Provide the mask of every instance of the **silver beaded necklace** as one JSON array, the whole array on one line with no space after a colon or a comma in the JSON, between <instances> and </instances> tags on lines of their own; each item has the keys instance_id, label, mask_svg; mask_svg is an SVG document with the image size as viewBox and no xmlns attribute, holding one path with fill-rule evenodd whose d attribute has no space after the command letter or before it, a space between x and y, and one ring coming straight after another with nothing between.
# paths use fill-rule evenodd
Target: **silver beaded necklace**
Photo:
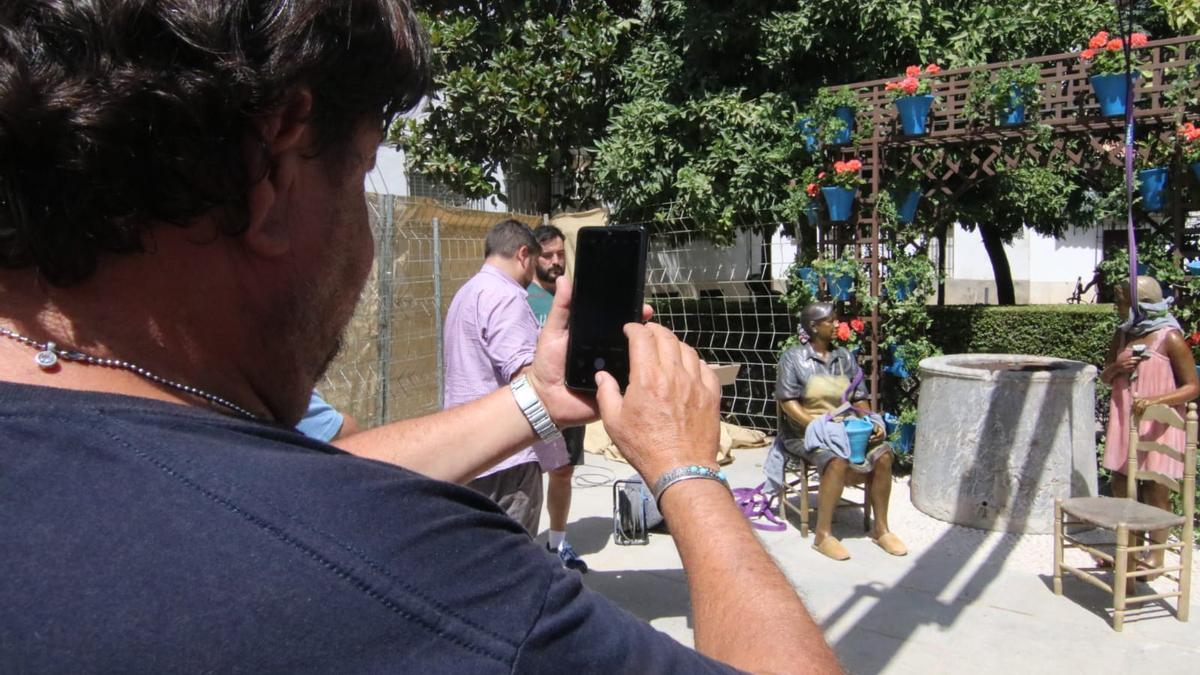
<instances>
[{"instance_id":1,"label":"silver beaded necklace","mask_svg":"<svg viewBox=\"0 0 1200 675\"><path fill-rule=\"evenodd\" d=\"M155 374L135 364L118 359L99 358L82 352L61 349L52 341L41 343L8 329L0 327L0 334L38 350L34 358L36 365L43 370L49 370L55 367L60 360L126 370L158 384L189 394L230 410L248 419L259 420L258 416L239 406L221 397L188 385L173 381Z\"/></svg>"}]
</instances>

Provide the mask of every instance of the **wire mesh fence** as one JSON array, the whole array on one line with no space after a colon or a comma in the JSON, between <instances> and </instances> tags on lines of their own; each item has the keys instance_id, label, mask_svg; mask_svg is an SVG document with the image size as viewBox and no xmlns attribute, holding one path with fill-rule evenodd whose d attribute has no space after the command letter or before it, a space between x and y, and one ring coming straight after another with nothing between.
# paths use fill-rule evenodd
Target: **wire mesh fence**
<instances>
[{"instance_id":1,"label":"wire mesh fence","mask_svg":"<svg viewBox=\"0 0 1200 675\"><path fill-rule=\"evenodd\" d=\"M771 223L744 228L730 247L717 247L679 220L680 229L658 230L651 240L648 261L646 295L655 310L655 320L671 329L679 338L696 349L711 364L739 364L735 383L723 387L722 412L727 421L773 434L776 427L775 383L780 344L793 334L794 323L783 301L783 279L795 253L789 239L769 236L780 227Z\"/></svg>"},{"instance_id":2,"label":"wire mesh fence","mask_svg":"<svg viewBox=\"0 0 1200 675\"><path fill-rule=\"evenodd\" d=\"M342 350L318 388L331 404L369 426L434 412L441 409L442 324L455 292L482 266L485 234L493 223L511 216L533 225L540 221L540 217L454 208L427 198L370 194L367 199L377 249L373 268L343 340Z\"/></svg>"},{"instance_id":3,"label":"wire mesh fence","mask_svg":"<svg viewBox=\"0 0 1200 675\"><path fill-rule=\"evenodd\" d=\"M373 269L343 340L343 348L318 388L330 403L367 427L441 410L443 322L454 294L482 266L486 231L499 220L512 216L532 226L541 221L539 216L478 211L453 207L428 198L368 194L371 224L377 245ZM670 328L711 363L741 365L735 384L724 387L722 406L727 421L770 432L775 428L774 383L779 344L792 334L792 322L782 300L782 279L795 250L765 235L778 227L770 224L744 230L731 247L719 248L688 228L681 217L678 229L660 230L652 237L647 272L646 296L656 309L656 320Z\"/></svg>"}]
</instances>

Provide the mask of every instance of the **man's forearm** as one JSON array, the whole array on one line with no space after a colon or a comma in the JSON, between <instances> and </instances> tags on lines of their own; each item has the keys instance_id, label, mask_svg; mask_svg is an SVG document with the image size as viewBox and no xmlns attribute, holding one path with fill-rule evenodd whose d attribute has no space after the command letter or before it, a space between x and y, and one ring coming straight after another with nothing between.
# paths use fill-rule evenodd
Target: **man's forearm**
<instances>
[{"instance_id":1,"label":"man's forearm","mask_svg":"<svg viewBox=\"0 0 1200 675\"><path fill-rule=\"evenodd\" d=\"M794 589L753 533L744 515L737 508L726 489L715 481L691 480L672 485L663 495L661 507L681 557L688 581L694 617L696 650L746 671L785 673L841 673L838 661Z\"/></svg>"},{"instance_id":2,"label":"man's forearm","mask_svg":"<svg viewBox=\"0 0 1200 675\"><path fill-rule=\"evenodd\" d=\"M355 455L398 465L436 479L465 484L483 471L537 440L537 436L517 405L508 387L503 387L485 397L439 413L392 423L364 431L334 441L334 445Z\"/></svg>"}]
</instances>

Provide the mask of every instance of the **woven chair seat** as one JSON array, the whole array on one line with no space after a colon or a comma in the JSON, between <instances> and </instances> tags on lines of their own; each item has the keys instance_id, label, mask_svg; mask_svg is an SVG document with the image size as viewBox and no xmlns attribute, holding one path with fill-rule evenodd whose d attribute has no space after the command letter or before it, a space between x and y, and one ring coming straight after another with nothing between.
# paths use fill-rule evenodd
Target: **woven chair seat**
<instances>
[{"instance_id":1,"label":"woven chair seat","mask_svg":"<svg viewBox=\"0 0 1200 675\"><path fill-rule=\"evenodd\" d=\"M1105 497L1071 498L1062 502L1062 511L1081 521L1115 531L1119 523L1124 523L1132 530L1154 530L1183 525L1185 518L1163 510L1129 499Z\"/></svg>"}]
</instances>

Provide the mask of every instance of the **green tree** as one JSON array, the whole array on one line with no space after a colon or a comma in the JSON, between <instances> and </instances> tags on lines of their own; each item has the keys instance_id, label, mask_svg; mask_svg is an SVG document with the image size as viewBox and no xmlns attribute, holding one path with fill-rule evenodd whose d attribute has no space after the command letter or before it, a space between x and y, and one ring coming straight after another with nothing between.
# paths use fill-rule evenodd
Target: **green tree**
<instances>
[{"instance_id":1,"label":"green tree","mask_svg":"<svg viewBox=\"0 0 1200 675\"><path fill-rule=\"evenodd\" d=\"M394 125L391 136L407 153L410 167L470 197L497 196L507 202L509 197L496 177L497 169L535 187L536 200L521 206L549 212L554 206L590 206L597 201L588 176L592 145L605 128L614 99L613 67L622 59L631 27L632 2L581 0L570 2L534 0L466 3L415 1L430 35L433 51L435 90L424 113ZM564 186L558 194L551 194L554 183Z\"/></svg>"},{"instance_id":2,"label":"green tree","mask_svg":"<svg viewBox=\"0 0 1200 675\"><path fill-rule=\"evenodd\" d=\"M821 87L898 75L906 65L935 62L949 68L1069 51L1099 28L1117 26L1117 5L1109 0L950 0L934 3L917 0L834 0L725 2L665 0L639 8L638 41L616 72L625 100L617 106L599 148L594 178L602 194L614 205L618 220L655 222L687 214L691 226L719 242L728 239L731 229L784 216L792 194L789 181L814 164L827 166L832 157L807 154L795 129L796 119ZM938 210L946 222L958 221L981 230L1008 298L1013 287L1002 247L1027 223L1046 235L1095 221L1072 223L1063 220L1064 206L1086 210L1104 188L1091 185L1068 167L1025 162ZM1147 1L1134 3L1134 22L1158 36L1167 34L1162 12Z\"/></svg>"}]
</instances>

